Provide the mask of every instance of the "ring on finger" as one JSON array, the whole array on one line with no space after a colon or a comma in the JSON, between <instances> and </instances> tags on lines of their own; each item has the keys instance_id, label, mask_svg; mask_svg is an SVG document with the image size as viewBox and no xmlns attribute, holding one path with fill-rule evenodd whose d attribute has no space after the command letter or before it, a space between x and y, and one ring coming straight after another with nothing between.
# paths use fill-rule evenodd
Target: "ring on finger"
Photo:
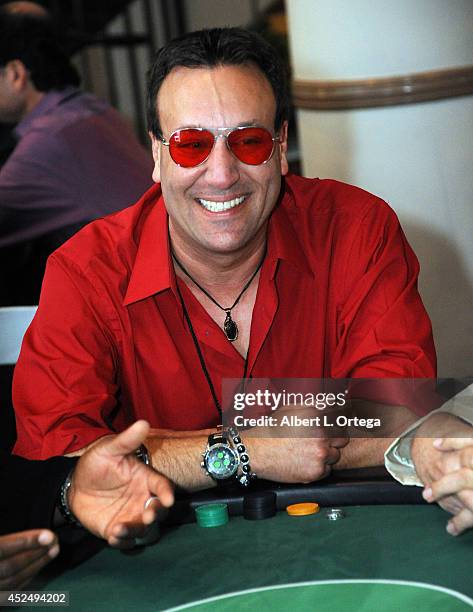
<instances>
[{"instance_id":1,"label":"ring on finger","mask_svg":"<svg viewBox=\"0 0 473 612\"><path fill-rule=\"evenodd\" d=\"M150 496L146 501L144 504L144 509L145 511L154 500L158 500L159 498L156 496Z\"/></svg>"}]
</instances>

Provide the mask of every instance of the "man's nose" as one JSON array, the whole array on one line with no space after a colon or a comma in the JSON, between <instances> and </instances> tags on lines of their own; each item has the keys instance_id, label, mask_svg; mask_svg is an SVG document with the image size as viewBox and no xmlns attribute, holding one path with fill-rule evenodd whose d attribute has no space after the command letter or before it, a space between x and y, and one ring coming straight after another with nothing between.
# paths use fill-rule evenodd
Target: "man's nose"
<instances>
[{"instance_id":1,"label":"man's nose","mask_svg":"<svg viewBox=\"0 0 473 612\"><path fill-rule=\"evenodd\" d=\"M226 189L238 181L240 175L239 168L239 162L231 152L228 147L225 138L219 136L215 142L214 146L206 162L206 179L209 184L219 189Z\"/></svg>"}]
</instances>

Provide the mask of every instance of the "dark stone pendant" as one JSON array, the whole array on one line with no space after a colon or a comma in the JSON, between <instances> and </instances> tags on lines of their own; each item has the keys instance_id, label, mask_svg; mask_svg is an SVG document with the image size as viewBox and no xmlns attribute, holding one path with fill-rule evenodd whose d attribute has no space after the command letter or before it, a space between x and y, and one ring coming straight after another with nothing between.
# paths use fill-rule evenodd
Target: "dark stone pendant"
<instances>
[{"instance_id":1,"label":"dark stone pendant","mask_svg":"<svg viewBox=\"0 0 473 612\"><path fill-rule=\"evenodd\" d=\"M229 341L233 342L237 339L238 335L238 329L237 325L231 316L231 311L226 309L226 318L223 326L224 332L226 336Z\"/></svg>"}]
</instances>

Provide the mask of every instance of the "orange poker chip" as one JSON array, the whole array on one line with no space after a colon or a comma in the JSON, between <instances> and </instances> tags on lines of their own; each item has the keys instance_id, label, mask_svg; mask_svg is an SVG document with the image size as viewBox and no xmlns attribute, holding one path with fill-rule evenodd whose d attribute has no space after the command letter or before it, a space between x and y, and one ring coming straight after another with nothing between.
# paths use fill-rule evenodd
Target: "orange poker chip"
<instances>
[{"instance_id":1,"label":"orange poker chip","mask_svg":"<svg viewBox=\"0 0 473 612\"><path fill-rule=\"evenodd\" d=\"M318 503L313 503L307 502L309 503L299 503L290 505L286 507L287 513L292 516L302 516L314 514L318 512L320 508Z\"/></svg>"}]
</instances>

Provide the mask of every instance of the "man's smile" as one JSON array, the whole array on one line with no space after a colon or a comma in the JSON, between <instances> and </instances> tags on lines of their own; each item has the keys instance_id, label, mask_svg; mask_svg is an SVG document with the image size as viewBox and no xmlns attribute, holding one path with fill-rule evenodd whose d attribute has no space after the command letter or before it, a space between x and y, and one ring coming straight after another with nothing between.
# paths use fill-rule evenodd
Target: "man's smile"
<instances>
[{"instance_id":1,"label":"man's smile","mask_svg":"<svg viewBox=\"0 0 473 612\"><path fill-rule=\"evenodd\" d=\"M196 198L197 202L198 202L207 210L211 212L223 212L235 207L243 203L247 196L241 196L229 200L223 201L208 200L201 198Z\"/></svg>"}]
</instances>

